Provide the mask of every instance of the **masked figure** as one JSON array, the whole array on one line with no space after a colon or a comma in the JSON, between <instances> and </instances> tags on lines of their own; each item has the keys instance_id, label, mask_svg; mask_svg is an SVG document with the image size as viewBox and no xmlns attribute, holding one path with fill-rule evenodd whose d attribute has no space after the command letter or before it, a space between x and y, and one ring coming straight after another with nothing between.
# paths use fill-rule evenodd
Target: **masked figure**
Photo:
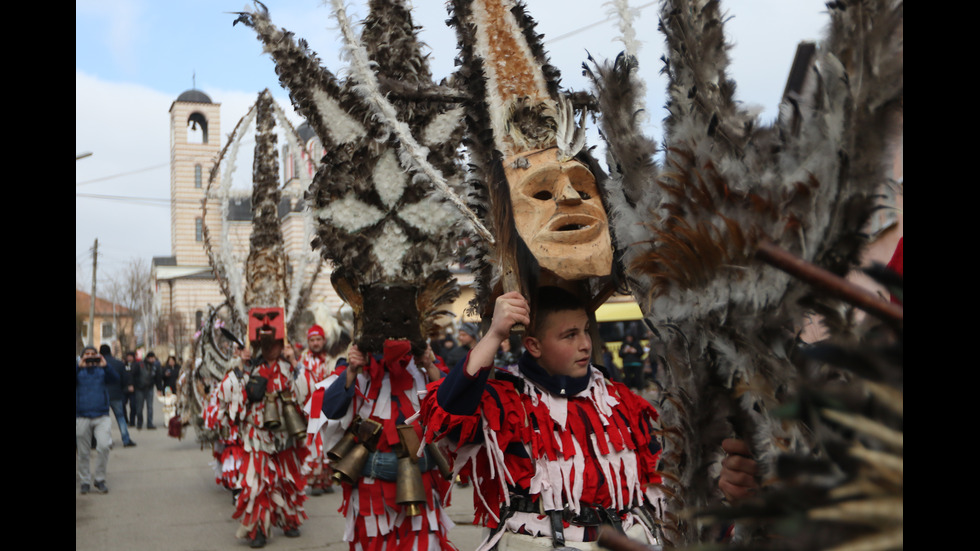
<instances>
[{"instance_id":1,"label":"masked figure","mask_svg":"<svg viewBox=\"0 0 980 551\"><path fill-rule=\"evenodd\" d=\"M262 547L270 536L272 527L281 528L287 537L299 537L299 527L307 517L304 509L306 478L303 468L309 454L306 444L306 423L300 408L306 397L296 393L292 367L280 358L286 342L281 308L255 308L249 311L249 336L252 346L259 354L245 388L247 402L241 436L246 454L242 467L242 487L233 517L241 520L237 537L248 537L253 547Z\"/></svg>"},{"instance_id":2,"label":"masked figure","mask_svg":"<svg viewBox=\"0 0 980 551\"><path fill-rule=\"evenodd\" d=\"M457 257L455 248L464 236L459 211L432 189L439 182L459 195L461 176L459 149L462 132L461 108L451 92L433 83L426 59L420 52L409 10L399 1L372 1L360 37L356 36L342 8L334 7L352 61L347 70L354 78L343 81L321 66L315 55L289 33L272 25L264 9L243 15L238 20L255 29L267 52L274 58L281 84L289 90L295 106L321 140L325 152L307 197L317 223L312 245L335 267L330 281L353 312L352 345L331 376L317 383L309 407L311 439L321 444L343 489L344 538L352 550L409 549L454 549L447 536L452 524L442 507L441 494L447 483L437 465L419 445L421 428L415 415L424 386L438 376L425 340L442 332L450 317L447 308L459 294L459 287L448 267ZM432 170L421 170L417 158L423 158ZM412 132L401 134L403 125Z\"/></svg>"}]
</instances>

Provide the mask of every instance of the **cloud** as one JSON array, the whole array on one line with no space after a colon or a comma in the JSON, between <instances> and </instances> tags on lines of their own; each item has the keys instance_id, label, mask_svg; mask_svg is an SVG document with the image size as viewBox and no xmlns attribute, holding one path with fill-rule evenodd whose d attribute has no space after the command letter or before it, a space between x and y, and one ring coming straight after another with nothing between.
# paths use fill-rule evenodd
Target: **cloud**
<instances>
[{"instance_id":1,"label":"cloud","mask_svg":"<svg viewBox=\"0 0 980 551\"><path fill-rule=\"evenodd\" d=\"M169 135L168 113L173 97L137 84L108 82L76 70L76 153L91 152L92 156L76 161L76 194L95 195L105 198L76 197L76 260L90 263L91 259L84 254L98 237L100 245L100 263L105 260L99 271L110 272L132 258L168 255L170 250L169 219ZM124 198L151 198L164 199L163 204Z\"/></svg>"},{"instance_id":2,"label":"cloud","mask_svg":"<svg viewBox=\"0 0 980 551\"><path fill-rule=\"evenodd\" d=\"M76 3L76 19L82 16L87 16L90 27L86 26L90 36L103 43L116 66L125 74L134 75L139 72L138 55L138 41L145 31L142 19L147 10L142 2L130 0L81 0Z\"/></svg>"}]
</instances>

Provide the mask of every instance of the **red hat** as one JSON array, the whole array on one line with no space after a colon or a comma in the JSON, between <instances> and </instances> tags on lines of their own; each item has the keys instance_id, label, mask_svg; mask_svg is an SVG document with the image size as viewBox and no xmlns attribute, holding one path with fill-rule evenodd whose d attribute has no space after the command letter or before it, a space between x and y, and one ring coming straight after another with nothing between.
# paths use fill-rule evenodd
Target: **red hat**
<instances>
[{"instance_id":1,"label":"red hat","mask_svg":"<svg viewBox=\"0 0 980 551\"><path fill-rule=\"evenodd\" d=\"M325 338L325 333L323 328L318 325L314 324L309 329L307 335L308 338L314 336L319 336Z\"/></svg>"}]
</instances>

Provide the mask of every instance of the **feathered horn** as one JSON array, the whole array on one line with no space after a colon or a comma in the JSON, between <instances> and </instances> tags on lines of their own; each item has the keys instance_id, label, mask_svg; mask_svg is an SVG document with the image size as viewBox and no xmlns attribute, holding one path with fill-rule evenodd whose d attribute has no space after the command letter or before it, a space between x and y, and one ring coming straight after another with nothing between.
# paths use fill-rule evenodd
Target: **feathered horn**
<instances>
[{"instance_id":1,"label":"feathered horn","mask_svg":"<svg viewBox=\"0 0 980 551\"><path fill-rule=\"evenodd\" d=\"M235 327L243 330L247 325L247 309L261 304L281 302L285 308L287 324L292 325L296 313L304 310L322 263L317 261L311 269L304 254L299 258L292 278L279 278L285 267L270 268L270 262L278 266L279 262L268 259L279 256L287 263L278 217L278 205L282 192L279 188L277 138L273 130L277 124L291 147L298 151L301 139L269 92L265 90L259 94L257 100L238 122L211 169L202 206L205 247L214 273L233 313ZM237 257L232 250L228 224L222 222L218 248L214 246L211 228L213 220L212 209L218 205L221 221L227 220L229 202L239 146L254 121L255 125L255 149L253 159L253 231L250 237L249 259L263 259L244 271L240 268L247 260ZM309 227L309 214L305 212L304 225Z\"/></svg>"},{"instance_id":2,"label":"feathered horn","mask_svg":"<svg viewBox=\"0 0 980 551\"><path fill-rule=\"evenodd\" d=\"M494 228L495 241L479 242L471 268L476 276L473 309L487 316L495 293L519 290L529 297L545 260L531 250L518 229L515 210L509 205L515 197L501 165L506 162L505 171L530 168L532 152L543 151L560 163L588 158L584 131L585 109L568 93L559 89L560 73L549 62L542 41L523 3L512 0L454 0L451 4L449 24L455 28L460 50L457 80L463 86L470 101L466 103L467 150L470 161L468 180L472 190L469 196L474 211L485 217L487 226ZM550 277L573 279L601 278L608 275L608 266L602 269L590 267L583 275L571 272ZM554 270L556 262L550 261L549 269ZM569 232L566 241L576 238Z\"/></svg>"},{"instance_id":3,"label":"feathered horn","mask_svg":"<svg viewBox=\"0 0 980 551\"><path fill-rule=\"evenodd\" d=\"M820 312L833 332L848 330L839 299L759 260L760 244L767 244L840 277L856 265L866 237L860 233L874 207L872 199L884 179L888 138L893 136L902 101L902 1L874 0L828 4L831 24L827 39L804 56L785 95L780 118L772 127L763 127L734 100L735 83L725 74L729 65L720 2L676 0L663 3L660 26L666 37L665 72L669 79L663 167L654 162L655 147L637 129L635 114L635 58L623 54L615 62L586 68L594 81L601 112L600 130L609 147L611 217L627 280L660 344L663 388L660 410L665 433L663 460L665 487L672 516L665 529L669 544L686 545L708 538L708 525L677 512L708 507L719 499L713 482L704 473L717 472L721 439L735 435L747 441L760 465L764 485L777 480L777 459L788 453L808 453L816 445L807 425L775 419L771 413L800 392L805 383L793 365L797 328L807 313Z\"/></svg>"},{"instance_id":4,"label":"feathered horn","mask_svg":"<svg viewBox=\"0 0 980 551\"><path fill-rule=\"evenodd\" d=\"M416 141L406 123L399 120L396 107L389 102L382 93L376 75L372 69L367 49L354 32L341 0L333 0L334 11L346 43L346 56L349 60L353 76L361 84L355 87L375 113L396 136L403 148L400 160L407 165L411 165L420 173L420 177L428 178L431 184L439 193L453 204L472 225L475 232L491 246L494 242L494 238L465 202L449 187L440 171L427 160L428 150ZM446 113L446 117L456 118L459 114L458 109Z\"/></svg>"}]
</instances>

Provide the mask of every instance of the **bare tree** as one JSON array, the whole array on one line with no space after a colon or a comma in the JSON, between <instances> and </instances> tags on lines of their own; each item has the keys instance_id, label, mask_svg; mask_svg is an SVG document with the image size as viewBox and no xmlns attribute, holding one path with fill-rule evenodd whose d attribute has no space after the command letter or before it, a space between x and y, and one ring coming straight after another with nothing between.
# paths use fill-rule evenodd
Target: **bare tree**
<instances>
[{"instance_id":1,"label":"bare tree","mask_svg":"<svg viewBox=\"0 0 980 551\"><path fill-rule=\"evenodd\" d=\"M131 260L120 272L108 278L106 295L116 304L124 307L129 310L133 320L131 328L128 332L123 324L116 324L118 332L118 339L124 348L131 350L139 344L142 336L143 344L151 345L152 329L154 321L152 303L152 276L149 265L144 259L137 258Z\"/></svg>"},{"instance_id":2,"label":"bare tree","mask_svg":"<svg viewBox=\"0 0 980 551\"><path fill-rule=\"evenodd\" d=\"M191 344L193 337L189 335L184 321L184 317L181 312L174 312L170 314L162 313L155 319L155 323L154 335L156 342L166 342L177 352L178 356L183 357L185 347Z\"/></svg>"}]
</instances>

